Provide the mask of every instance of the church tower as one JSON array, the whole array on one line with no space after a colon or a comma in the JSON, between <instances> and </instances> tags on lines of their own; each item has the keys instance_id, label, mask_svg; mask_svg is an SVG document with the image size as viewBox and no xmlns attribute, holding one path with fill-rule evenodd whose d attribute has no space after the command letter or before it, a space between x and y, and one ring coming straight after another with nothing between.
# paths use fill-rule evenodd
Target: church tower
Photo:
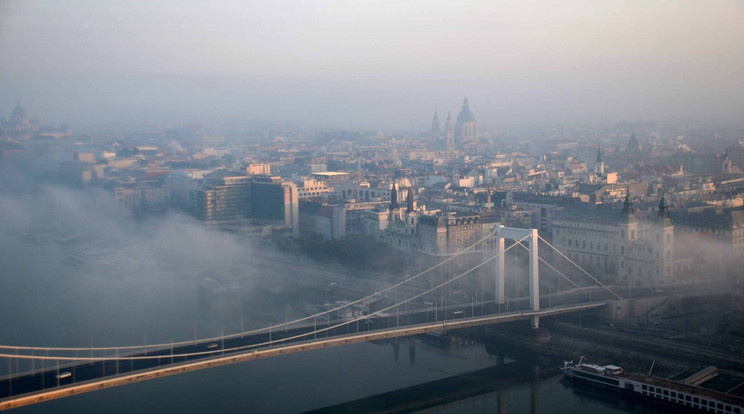
<instances>
[{"instance_id":1,"label":"church tower","mask_svg":"<svg viewBox=\"0 0 744 414\"><path fill-rule=\"evenodd\" d=\"M455 125L450 113L448 112L446 123L446 149L450 151L455 150Z\"/></svg>"},{"instance_id":2,"label":"church tower","mask_svg":"<svg viewBox=\"0 0 744 414\"><path fill-rule=\"evenodd\" d=\"M597 153L597 157L595 163L595 176L597 177L597 181L601 183L603 176L604 178L604 162L601 157L601 150L599 146L598 145Z\"/></svg>"},{"instance_id":3,"label":"church tower","mask_svg":"<svg viewBox=\"0 0 744 414\"><path fill-rule=\"evenodd\" d=\"M407 206L405 214L406 232L407 235L414 235L416 234L418 219L418 214L414 210L414 205L413 188L409 186L407 194Z\"/></svg>"},{"instance_id":4,"label":"church tower","mask_svg":"<svg viewBox=\"0 0 744 414\"><path fill-rule=\"evenodd\" d=\"M637 139L634 132L633 132L631 137L626 145L626 151L631 152L636 152L636 153L641 151L641 147L640 144Z\"/></svg>"},{"instance_id":5,"label":"church tower","mask_svg":"<svg viewBox=\"0 0 744 414\"><path fill-rule=\"evenodd\" d=\"M657 216L654 224L655 242L655 247L654 251L656 263L655 275L658 279L665 280L673 276L674 270L673 261L674 263L674 226L669 215L669 209L663 194L658 207Z\"/></svg>"},{"instance_id":6,"label":"church tower","mask_svg":"<svg viewBox=\"0 0 744 414\"><path fill-rule=\"evenodd\" d=\"M435 113L432 122L432 129L431 133L432 143L434 144L438 144L441 139L441 133L440 129L438 115L436 111Z\"/></svg>"},{"instance_id":7,"label":"church tower","mask_svg":"<svg viewBox=\"0 0 744 414\"><path fill-rule=\"evenodd\" d=\"M398 197L397 192L396 185L394 182L391 191L391 200L389 208L390 210L391 211L399 209Z\"/></svg>"},{"instance_id":8,"label":"church tower","mask_svg":"<svg viewBox=\"0 0 744 414\"><path fill-rule=\"evenodd\" d=\"M639 269L635 269L625 260L633 243L638 239L638 221L634 211L633 205L630 196L630 189L626 187L626 195L618 224L619 237L618 240L620 267L618 270L618 274L628 280L635 280L635 284L639 283Z\"/></svg>"}]
</instances>

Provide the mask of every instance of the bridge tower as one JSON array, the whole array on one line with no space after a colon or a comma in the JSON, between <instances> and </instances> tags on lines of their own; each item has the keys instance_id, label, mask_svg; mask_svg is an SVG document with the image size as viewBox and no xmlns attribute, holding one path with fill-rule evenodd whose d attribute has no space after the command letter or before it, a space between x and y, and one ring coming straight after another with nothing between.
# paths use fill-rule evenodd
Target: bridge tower
<instances>
[{"instance_id":1,"label":"bridge tower","mask_svg":"<svg viewBox=\"0 0 744 414\"><path fill-rule=\"evenodd\" d=\"M528 237L529 259L529 283L530 309L534 311L539 311L539 267L538 244L539 238L537 229L524 229L499 226L496 231L497 238L496 243L496 248L498 256L496 265L495 280L495 293L496 303L500 305L505 304L505 268L504 256L505 250L504 239L510 239L520 241ZM533 329L539 327L539 316L533 316L531 321Z\"/></svg>"}]
</instances>

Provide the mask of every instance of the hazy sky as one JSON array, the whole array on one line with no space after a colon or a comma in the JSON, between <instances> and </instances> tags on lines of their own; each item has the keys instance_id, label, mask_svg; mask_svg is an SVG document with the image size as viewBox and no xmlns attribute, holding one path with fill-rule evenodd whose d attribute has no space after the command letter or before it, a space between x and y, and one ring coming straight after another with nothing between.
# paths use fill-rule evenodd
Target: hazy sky
<instances>
[{"instance_id":1,"label":"hazy sky","mask_svg":"<svg viewBox=\"0 0 744 414\"><path fill-rule=\"evenodd\" d=\"M0 2L0 111L6 118L18 99L43 122L93 124L112 122L212 124L255 120L352 127L428 129L433 111L458 113L463 97L467 95L479 124L489 127L532 122L572 122L681 118L711 118L742 122L744 107L744 1L488 1L484 0L328 1L277 0L267 1L4 1Z\"/></svg>"}]
</instances>

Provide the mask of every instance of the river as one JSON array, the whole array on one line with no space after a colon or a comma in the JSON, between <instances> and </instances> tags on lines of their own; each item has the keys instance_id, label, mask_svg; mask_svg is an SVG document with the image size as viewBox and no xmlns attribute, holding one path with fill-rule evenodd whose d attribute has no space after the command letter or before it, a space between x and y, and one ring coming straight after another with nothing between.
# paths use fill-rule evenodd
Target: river
<instances>
[{"instance_id":1,"label":"river","mask_svg":"<svg viewBox=\"0 0 744 414\"><path fill-rule=\"evenodd\" d=\"M303 315L301 301L323 301L327 285L343 291L344 285L367 291L376 287L376 281L358 282L326 264L285 257L278 253L249 248L234 239L203 229L184 219L129 224L127 230L108 219L81 227L82 220L95 220L95 213L82 212L80 217L65 210L70 222L32 211L22 218L17 210L8 210L6 203L0 240L0 327L0 343L7 345L57 346L113 346L186 340L275 324ZM417 337L393 343L364 343L230 365L103 390L17 409L19 413L97 412L118 413L147 412L174 413L221 412L250 413L297 413L326 407L463 374L498 365L499 358L481 342L454 340L455 346ZM506 354L505 362L522 366L513 379L507 378L482 394L426 408L427 412L446 413L608 413L633 411L631 407L619 406L595 397L582 396L560 382L557 374L529 378L533 369L529 358ZM205 288L205 280L216 278L228 293ZM425 385L420 395L410 395L411 401L431 399ZM0 375L25 369L21 367L0 367ZM557 367L557 361L549 361L547 368Z\"/></svg>"}]
</instances>

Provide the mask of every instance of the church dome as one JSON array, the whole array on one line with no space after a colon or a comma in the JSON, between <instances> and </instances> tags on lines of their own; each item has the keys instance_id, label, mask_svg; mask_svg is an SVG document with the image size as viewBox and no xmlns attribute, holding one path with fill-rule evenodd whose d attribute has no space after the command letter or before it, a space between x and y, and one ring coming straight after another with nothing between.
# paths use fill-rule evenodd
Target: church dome
<instances>
[{"instance_id":1,"label":"church dome","mask_svg":"<svg viewBox=\"0 0 744 414\"><path fill-rule=\"evenodd\" d=\"M467 98L464 99L463 107L459 114L458 113L457 122L459 124L470 123L474 123L475 119L473 114L470 110Z\"/></svg>"},{"instance_id":2,"label":"church dome","mask_svg":"<svg viewBox=\"0 0 744 414\"><path fill-rule=\"evenodd\" d=\"M11 120L14 122L20 122L28 118L28 115L25 109L19 103L13 111L11 116Z\"/></svg>"},{"instance_id":3,"label":"church dome","mask_svg":"<svg viewBox=\"0 0 744 414\"><path fill-rule=\"evenodd\" d=\"M636 151L640 152L641 148L640 144L636 138L635 133L633 133L626 146L627 151Z\"/></svg>"}]
</instances>

